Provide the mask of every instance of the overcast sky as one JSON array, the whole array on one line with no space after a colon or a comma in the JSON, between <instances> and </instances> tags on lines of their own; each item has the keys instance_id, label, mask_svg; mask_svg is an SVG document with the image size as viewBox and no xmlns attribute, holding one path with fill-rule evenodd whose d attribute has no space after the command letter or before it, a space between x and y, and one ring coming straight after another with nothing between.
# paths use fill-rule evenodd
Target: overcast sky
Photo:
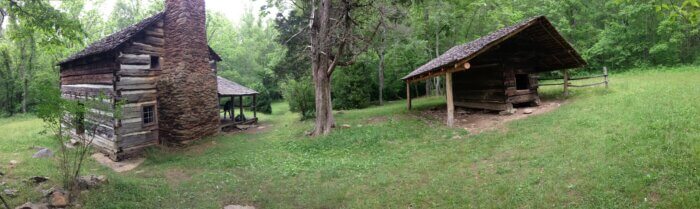
<instances>
[{"instance_id":1,"label":"overcast sky","mask_svg":"<svg viewBox=\"0 0 700 209\"><path fill-rule=\"evenodd\" d=\"M242 16L246 10L252 10L253 14L257 15L260 9L266 2L266 0L205 0L206 7L208 10L215 11L223 13L230 19L236 23ZM104 16L108 18L117 0L106 0L101 9Z\"/></svg>"}]
</instances>

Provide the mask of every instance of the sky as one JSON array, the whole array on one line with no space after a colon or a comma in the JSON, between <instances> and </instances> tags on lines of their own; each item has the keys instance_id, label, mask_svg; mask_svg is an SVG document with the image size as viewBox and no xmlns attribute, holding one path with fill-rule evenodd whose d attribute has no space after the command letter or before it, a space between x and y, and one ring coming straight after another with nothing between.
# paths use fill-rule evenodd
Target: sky
<instances>
[{"instance_id":1,"label":"sky","mask_svg":"<svg viewBox=\"0 0 700 209\"><path fill-rule=\"evenodd\" d=\"M253 14L257 15L260 9L266 2L266 0L205 0L205 5L208 10L220 12L230 19L234 22L238 22L241 18L246 10L252 10ZM105 0L104 6L100 9L104 16L108 18L117 0ZM277 12L273 12L270 14L274 14Z\"/></svg>"}]
</instances>

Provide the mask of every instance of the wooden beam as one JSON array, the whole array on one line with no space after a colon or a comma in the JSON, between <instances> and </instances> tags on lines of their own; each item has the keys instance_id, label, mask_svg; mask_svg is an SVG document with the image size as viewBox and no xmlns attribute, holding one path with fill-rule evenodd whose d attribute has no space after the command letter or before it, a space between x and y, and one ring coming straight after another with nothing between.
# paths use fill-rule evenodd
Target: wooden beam
<instances>
[{"instance_id":1,"label":"wooden beam","mask_svg":"<svg viewBox=\"0 0 700 209\"><path fill-rule=\"evenodd\" d=\"M454 105L452 79L452 73L447 73L446 76L446 87L447 107L447 124L450 128L454 126Z\"/></svg>"},{"instance_id":2,"label":"wooden beam","mask_svg":"<svg viewBox=\"0 0 700 209\"><path fill-rule=\"evenodd\" d=\"M406 81L406 88L407 102L407 106L408 110L411 110L412 109L410 89L410 81Z\"/></svg>"},{"instance_id":3,"label":"wooden beam","mask_svg":"<svg viewBox=\"0 0 700 209\"><path fill-rule=\"evenodd\" d=\"M256 95L253 95L253 106L254 118L257 118L257 104Z\"/></svg>"},{"instance_id":4,"label":"wooden beam","mask_svg":"<svg viewBox=\"0 0 700 209\"><path fill-rule=\"evenodd\" d=\"M569 83L569 74L568 69L564 69L563 72L564 76L563 80L563 95L565 96L569 96L568 88L570 84Z\"/></svg>"}]
</instances>

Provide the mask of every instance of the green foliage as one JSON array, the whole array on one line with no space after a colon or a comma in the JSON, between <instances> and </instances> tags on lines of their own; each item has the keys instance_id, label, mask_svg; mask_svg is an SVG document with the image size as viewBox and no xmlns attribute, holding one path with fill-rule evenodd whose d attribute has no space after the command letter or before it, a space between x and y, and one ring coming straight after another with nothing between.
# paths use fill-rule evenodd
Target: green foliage
<instances>
[{"instance_id":1,"label":"green foliage","mask_svg":"<svg viewBox=\"0 0 700 209\"><path fill-rule=\"evenodd\" d=\"M299 79L288 79L281 83L281 87L283 95L285 99L289 104L289 109L293 112L297 112L301 114L301 120L309 119L315 117L315 100L314 87L310 77L304 77Z\"/></svg>"},{"instance_id":2,"label":"green foliage","mask_svg":"<svg viewBox=\"0 0 700 209\"><path fill-rule=\"evenodd\" d=\"M356 64L345 68L340 68L332 75L332 89L333 105L335 109L354 109L369 107L373 95L378 95L377 91L376 82L367 82L371 80L367 78L371 75L376 75L376 64L361 61Z\"/></svg>"}]
</instances>

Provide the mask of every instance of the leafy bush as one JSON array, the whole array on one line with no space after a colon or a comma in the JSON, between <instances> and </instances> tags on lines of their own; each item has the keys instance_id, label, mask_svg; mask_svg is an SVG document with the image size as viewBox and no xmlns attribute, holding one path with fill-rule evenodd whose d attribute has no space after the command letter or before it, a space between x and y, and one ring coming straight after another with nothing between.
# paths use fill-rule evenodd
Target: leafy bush
<instances>
[{"instance_id":1,"label":"leafy bush","mask_svg":"<svg viewBox=\"0 0 700 209\"><path fill-rule=\"evenodd\" d=\"M288 79L280 84L283 93L284 98L288 101L289 105L290 111L297 112L301 114L301 119L304 120L315 117L315 101L314 88L310 78L309 77L305 77L297 80L293 79Z\"/></svg>"},{"instance_id":2,"label":"leafy bush","mask_svg":"<svg viewBox=\"0 0 700 209\"><path fill-rule=\"evenodd\" d=\"M345 68L336 70L333 75L332 82L332 88L333 106L337 109L351 109L364 108L370 105L374 95L378 95L377 84L371 80L377 77L375 68L369 66L376 66L376 64L365 62L360 62L347 68Z\"/></svg>"},{"instance_id":3,"label":"leafy bush","mask_svg":"<svg viewBox=\"0 0 700 209\"><path fill-rule=\"evenodd\" d=\"M270 91L263 85L259 83L255 85L254 84L253 89L257 90L259 93L256 97L256 109L257 111L263 113L270 114L272 113L271 102L272 104L272 99L270 95Z\"/></svg>"}]
</instances>

